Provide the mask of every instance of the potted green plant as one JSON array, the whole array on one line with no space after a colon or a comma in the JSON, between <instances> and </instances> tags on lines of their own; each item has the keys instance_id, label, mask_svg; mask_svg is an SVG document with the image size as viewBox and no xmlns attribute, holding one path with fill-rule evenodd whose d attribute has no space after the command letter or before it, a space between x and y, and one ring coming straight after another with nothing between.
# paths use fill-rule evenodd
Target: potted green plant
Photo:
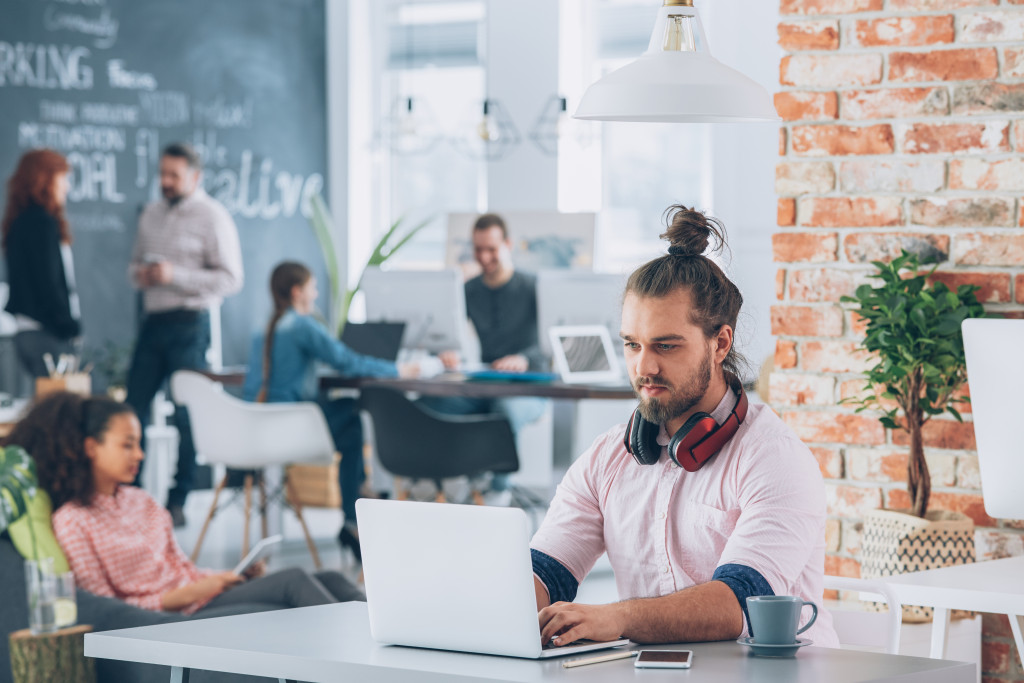
<instances>
[{"instance_id":1,"label":"potted green plant","mask_svg":"<svg viewBox=\"0 0 1024 683\"><path fill-rule=\"evenodd\" d=\"M845 401L859 405L857 411L880 411L879 421L888 429L905 431L909 437L907 484L911 505L910 511L876 510L865 515L861 554L861 575L868 578L974 561L973 522L968 516L948 511L928 511L931 479L924 451L922 431L927 421L946 412L962 422L956 406L969 400L960 393L967 376L961 328L963 320L986 315L976 297L977 285L960 285L955 291L932 277L936 267L921 272L918 255L906 252L890 262L872 262L877 271L871 277L882 282L877 288L867 284L858 287L854 296L842 296L842 302L855 304L852 310L867 322L863 347L872 354L874 364L864 371L865 394ZM920 620L930 617L930 610L905 611L905 618Z\"/></svg>"},{"instance_id":2,"label":"potted green plant","mask_svg":"<svg viewBox=\"0 0 1024 683\"><path fill-rule=\"evenodd\" d=\"M408 229L403 228L406 221L404 216L398 218L376 244L354 287L346 289L340 279L340 272L334 240L334 221L322 197L318 194L311 197L311 207L310 222L322 249L327 267L331 297L334 308L332 315L339 337L344 328L352 299L360 287L363 273L367 267L378 266L385 262L432 220L432 216L425 219Z\"/></svg>"},{"instance_id":3,"label":"potted green plant","mask_svg":"<svg viewBox=\"0 0 1024 683\"><path fill-rule=\"evenodd\" d=\"M13 445L0 448L0 533L4 532L14 523L27 514L30 500L36 495L37 481L34 461L23 448Z\"/></svg>"}]
</instances>

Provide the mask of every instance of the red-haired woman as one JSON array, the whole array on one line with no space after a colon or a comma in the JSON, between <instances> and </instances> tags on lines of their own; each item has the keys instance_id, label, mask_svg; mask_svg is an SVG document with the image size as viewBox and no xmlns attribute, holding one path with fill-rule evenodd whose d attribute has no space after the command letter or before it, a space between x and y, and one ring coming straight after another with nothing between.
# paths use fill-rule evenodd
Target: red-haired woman
<instances>
[{"instance_id":1,"label":"red-haired woman","mask_svg":"<svg viewBox=\"0 0 1024 683\"><path fill-rule=\"evenodd\" d=\"M7 186L7 202L0 227L6 259L9 287L9 297L6 310L14 315L17 323L15 346L21 363L35 378L48 374L43 358L48 352L56 359L61 353L74 353L72 340L80 334L80 307L75 285L71 247L71 235L64 211L69 185L68 180L69 164L62 155L50 149L36 149L23 154Z\"/></svg>"}]
</instances>

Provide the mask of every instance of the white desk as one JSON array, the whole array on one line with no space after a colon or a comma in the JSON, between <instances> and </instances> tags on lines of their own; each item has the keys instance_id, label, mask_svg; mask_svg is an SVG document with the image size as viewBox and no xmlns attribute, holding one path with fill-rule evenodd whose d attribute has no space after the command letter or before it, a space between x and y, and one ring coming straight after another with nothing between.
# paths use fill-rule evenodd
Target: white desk
<instances>
[{"instance_id":1,"label":"white desk","mask_svg":"<svg viewBox=\"0 0 1024 683\"><path fill-rule=\"evenodd\" d=\"M891 586L901 602L905 604L926 606L935 608L931 642L931 657L940 659L946 655L950 610L959 609L1008 615L1018 653L1024 658L1024 639L1021 634L1024 629L1024 557L1014 557L916 572L883 578L884 582Z\"/></svg>"},{"instance_id":2,"label":"white desk","mask_svg":"<svg viewBox=\"0 0 1024 683\"><path fill-rule=\"evenodd\" d=\"M634 671L631 659L563 670L560 659L539 661L377 645L370 637L365 603L340 604L86 634L84 651L87 656L172 666L171 683L186 680L190 668L263 676L285 680L320 682L353 681L447 683L454 681L501 681L527 683L568 680L607 683L643 679L643 683L678 683L683 676L689 681L757 681L761 683L849 683L892 680L908 683L970 683L976 677L974 664L812 647L803 648L795 659L766 659L749 656L745 648L731 641L667 647L694 650L693 667L688 673L670 670Z\"/></svg>"}]
</instances>

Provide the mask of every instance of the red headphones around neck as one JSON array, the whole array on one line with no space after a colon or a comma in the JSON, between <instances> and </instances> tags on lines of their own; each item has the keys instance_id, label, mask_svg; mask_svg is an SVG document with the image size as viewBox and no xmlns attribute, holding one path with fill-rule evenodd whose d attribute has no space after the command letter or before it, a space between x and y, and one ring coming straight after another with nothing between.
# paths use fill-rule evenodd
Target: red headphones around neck
<instances>
[{"instance_id":1,"label":"red headphones around neck","mask_svg":"<svg viewBox=\"0 0 1024 683\"><path fill-rule=\"evenodd\" d=\"M689 472L695 472L713 457L737 431L747 414L748 401L739 381L730 381L730 388L737 396L737 400L730 414L720 426L709 413L696 412L674 434L668 445L668 452L674 463ZM625 448L640 465L651 465L657 463L661 454L661 448L657 441L661 425L644 420L637 407L628 423L624 437Z\"/></svg>"}]
</instances>

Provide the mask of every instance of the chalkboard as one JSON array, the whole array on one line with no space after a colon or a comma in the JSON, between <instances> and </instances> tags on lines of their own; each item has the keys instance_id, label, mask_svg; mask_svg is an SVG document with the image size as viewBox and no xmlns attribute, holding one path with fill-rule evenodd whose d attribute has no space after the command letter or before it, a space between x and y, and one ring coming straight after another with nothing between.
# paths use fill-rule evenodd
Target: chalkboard
<instances>
[{"instance_id":1,"label":"chalkboard","mask_svg":"<svg viewBox=\"0 0 1024 683\"><path fill-rule=\"evenodd\" d=\"M142 205L159 198L158 160L161 149L174 140L191 142L204 158L204 188L227 207L239 228L245 268L245 289L225 302L222 311L224 363L245 363L252 331L265 324L270 306L267 282L272 265L287 257L305 262L325 281L323 259L308 220L308 198L326 188L325 0L4 0L0 15L0 174L4 179L0 203L20 154L34 147L52 147L67 156L72 168L67 214L74 236L73 250L82 305L86 349L98 349L110 341L125 349L133 344L137 326L137 295L128 283L126 271Z\"/></svg>"}]
</instances>

